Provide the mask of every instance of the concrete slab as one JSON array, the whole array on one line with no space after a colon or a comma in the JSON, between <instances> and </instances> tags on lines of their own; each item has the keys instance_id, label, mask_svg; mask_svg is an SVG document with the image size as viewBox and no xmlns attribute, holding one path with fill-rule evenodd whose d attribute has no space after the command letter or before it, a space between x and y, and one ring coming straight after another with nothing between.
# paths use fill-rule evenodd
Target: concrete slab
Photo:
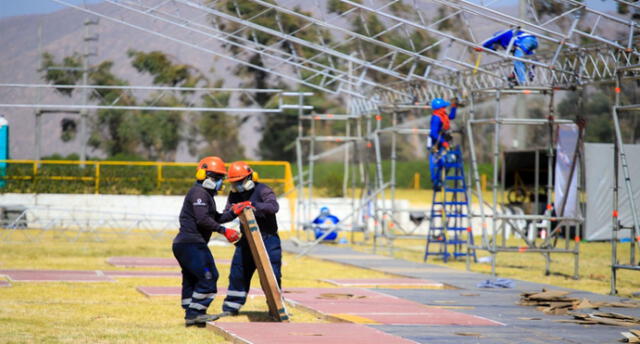
<instances>
[{"instance_id":1,"label":"concrete slab","mask_svg":"<svg viewBox=\"0 0 640 344\"><path fill-rule=\"evenodd\" d=\"M181 296L181 286L140 286L135 289L147 297L152 297ZM249 299L254 296L264 296L262 290L258 288L251 288L249 295ZM227 288L219 287L218 290L218 296L222 295L226 295Z\"/></svg>"},{"instance_id":2,"label":"concrete slab","mask_svg":"<svg viewBox=\"0 0 640 344\"><path fill-rule=\"evenodd\" d=\"M5 280L1 279L3 280L0 280L0 287L11 287L11 283L9 281Z\"/></svg>"},{"instance_id":3,"label":"concrete slab","mask_svg":"<svg viewBox=\"0 0 640 344\"><path fill-rule=\"evenodd\" d=\"M361 344L412 344L416 342L385 333L376 329L357 324L339 323L328 324L324 323L318 324L294 323L260 323L256 322L246 323L238 323L210 322L207 327L235 343L269 344L273 343L286 344L333 344L338 343Z\"/></svg>"},{"instance_id":4,"label":"concrete slab","mask_svg":"<svg viewBox=\"0 0 640 344\"><path fill-rule=\"evenodd\" d=\"M23 282L113 282L116 281L109 276L105 275L98 271L88 270L0 270L0 275L6 275L10 281Z\"/></svg>"},{"instance_id":5,"label":"concrete slab","mask_svg":"<svg viewBox=\"0 0 640 344\"><path fill-rule=\"evenodd\" d=\"M165 278L180 277L182 276L180 272L170 271L131 271L109 270L104 270L101 272L108 276L113 277L133 277L156 278Z\"/></svg>"},{"instance_id":6,"label":"concrete slab","mask_svg":"<svg viewBox=\"0 0 640 344\"><path fill-rule=\"evenodd\" d=\"M328 259L333 260L337 259L354 260L388 260L393 258L379 255L359 254L315 254L314 257L321 259Z\"/></svg>"},{"instance_id":7,"label":"concrete slab","mask_svg":"<svg viewBox=\"0 0 640 344\"><path fill-rule=\"evenodd\" d=\"M447 272L452 273L450 272L457 273L465 273L465 271L448 269L439 267L438 268L420 267L404 267L384 266L376 267L376 270L384 272L397 274L398 273L442 273Z\"/></svg>"},{"instance_id":8,"label":"concrete slab","mask_svg":"<svg viewBox=\"0 0 640 344\"><path fill-rule=\"evenodd\" d=\"M329 318L334 318L361 323L394 324L456 325L472 326L493 326L502 325L500 322L477 316L457 312L437 307L431 307L415 302L370 290L355 288L289 288L284 293L285 299L294 304Z\"/></svg>"},{"instance_id":9,"label":"concrete slab","mask_svg":"<svg viewBox=\"0 0 640 344\"><path fill-rule=\"evenodd\" d=\"M408 287L417 288L441 289L446 286L442 283L422 279L408 278L369 278L367 279L323 279L323 281L339 286L346 287L380 288Z\"/></svg>"},{"instance_id":10,"label":"concrete slab","mask_svg":"<svg viewBox=\"0 0 640 344\"><path fill-rule=\"evenodd\" d=\"M567 316L546 315L534 308L516 305L522 291L539 291L543 288L569 291L572 297L600 301L614 302L622 300L613 296L593 293L521 280L514 280L516 286L512 289L491 289L477 288L478 283L491 278L489 275L452 269L439 265L406 261L400 259L376 260L361 259L327 258L331 256L344 257L351 255L366 254L354 251L348 247L321 245L313 249L310 256L335 262L378 271L389 272L402 276L426 279L455 286L460 289L442 289L438 290L418 289L377 289L375 291L422 304L426 307L455 309L457 313L472 315L501 322L505 326L431 325L427 324L409 325L390 324L378 325L373 316L366 318L371 327L421 343L562 343L615 343L621 338L620 332L626 330L620 327L599 325L582 325L558 322L571 318ZM601 308L605 312L613 312L640 317L640 308ZM282 248L293 253L298 253L301 248L285 243ZM358 321L358 314L347 314ZM543 278L541 270L538 275Z\"/></svg>"}]
</instances>

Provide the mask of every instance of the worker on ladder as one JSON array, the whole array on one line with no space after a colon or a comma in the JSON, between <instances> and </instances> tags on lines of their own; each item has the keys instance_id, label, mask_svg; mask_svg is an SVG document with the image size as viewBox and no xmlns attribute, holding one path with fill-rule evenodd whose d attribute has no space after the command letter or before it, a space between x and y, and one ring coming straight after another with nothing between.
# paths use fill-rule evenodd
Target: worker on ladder
<instances>
[{"instance_id":1,"label":"worker on ladder","mask_svg":"<svg viewBox=\"0 0 640 344\"><path fill-rule=\"evenodd\" d=\"M442 185L441 176L445 158L449 150L452 137L450 133L451 126L450 121L455 119L457 107L457 99L455 98L450 103L441 98L436 98L431 101L432 115L430 123L430 132L428 140L428 146L430 153L429 160L431 177L434 191L439 191ZM448 115L445 108L452 106Z\"/></svg>"},{"instance_id":2,"label":"worker on ladder","mask_svg":"<svg viewBox=\"0 0 640 344\"><path fill-rule=\"evenodd\" d=\"M220 224L233 220L235 216L229 211L221 214L217 212L214 197L221 188L226 174L224 163L219 157L205 157L199 162L196 173L196 181L185 197L179 219L180 225L179 232L173 241L172 250L181 268L182 276L182 306L185 311L185 325L204 327L207 321L217 320L217 315L206 315L207 309L217 293L217 281L219 275L212 254L207 245L213 232L217 232L225 236L230 243L239 240L239 234L234 230L225 227Z\"/></svg>"},{"instance_id":3,"label":"worker on ladder","mask_svg":"<svg viewBox=\"0 0 640 344\"><path fill-rule=\"evenodd\" d=\"M538 47L538 39L533 35L516 28L517 29L509 29L497 32L493 36L482 43L484 48L496 51L499 48L505 49L510 49L513 56L521 58L525 56L534 54L534 50ZM523 85L527 82L527 73L529 81L533 81L534 76L533 72L533 68L527 72L527 68L524 62L516 60L513 61L514 68L514 72L509 75L508 79L510 86ZM479 51L483 51L480 47L475 49Z\"/></svg>"},{"instance_id":4,"label":"worker on ladder","mask_svg":"<svg viewBox=\"0 0 640 344\"><path fill-rule=\"evenodd\" d=\"M281 285L281 276L282 254L281 243L278 233L276 214L279 210L279 205L274 191L265 184L257 182L254 172L246 162L236 161L229 166L228 180L231 184L231 190L229 194L225 210L231 209L237 216L247 207L251 207L254 211L255 217L279 287ZM250 283L256 268L247 238L243 237L236 245L232 260L229 277L229 285L226 298L223 303L221 316L233 316L238 315L240 308L245 304L250 287Z\"/></svg>"}]
</instances>

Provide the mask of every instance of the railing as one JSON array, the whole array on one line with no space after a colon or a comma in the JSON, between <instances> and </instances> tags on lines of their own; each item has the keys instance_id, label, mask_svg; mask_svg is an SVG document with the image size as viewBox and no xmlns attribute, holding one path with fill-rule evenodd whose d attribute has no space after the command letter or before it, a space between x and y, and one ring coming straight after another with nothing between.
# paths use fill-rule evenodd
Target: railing
<instances>
[{"instance_id":1,"label":"railing","mask_svg":"<svg viewBox=\"0 0 640 344\"><path fill-rule=\"evenodd\" d=\"M69 193L122 194L184 194L193 182L197 163L171 162L100 161L44 160L0 160L0 183L0 192L33 193ZM288 199L292 219L295 212L296 195L290 163L285 161L246 161L258 174L259 181L271 185L277 194Z\"/></svg>"},{"instance_id":2,"label":"railing","mask_svg":"<svg viewBox=\"0 0 640 344\"><path fill-rule=\"evenodd\" d=\"M111 174L104 176L101 172L107 167L147 167L155 170L155 186L159 188L165 183L178 182L187 184L194 180L192 175L197 163L169 162L145 162L123 161L90 161L54 160L0 160L0 164L4 167L0 171L0 179L7 181L29 181L33 183L46 180L57 181L76 181L89 183L93 184L93 192L97 194L101 193L101 186L107 181L133 181L140 180L145 176L120 176ZM261 177L260 182L281 184L285 195L291 194L294 190L292 173L290 163L285 161L248 161L247 163L260 172L260 166L273 166L283 168L282 178L272 178ZM62 166L76 166L76 170L62 169L48 171L47 166ZM175 172L168 175L164 174L167 168L184 168L184 171ZM14 169L20 165L30 165L30 173L26 174L24 168L19 170ZM145 171L148 177L150 171ZM192 170L185 169L192 168Z\"/></svg>"}]
</instances>

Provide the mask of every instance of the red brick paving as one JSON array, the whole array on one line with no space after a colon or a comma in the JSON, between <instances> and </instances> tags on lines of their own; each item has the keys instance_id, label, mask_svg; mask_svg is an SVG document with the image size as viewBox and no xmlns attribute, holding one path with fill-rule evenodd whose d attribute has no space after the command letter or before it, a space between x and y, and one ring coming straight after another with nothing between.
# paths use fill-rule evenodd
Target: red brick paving
<instances>
[{"instance_id":1,"label":"red brick paving","mask_svg":"<svg viewBox=\"0 0 640 344\"><path fill-rule=\"evenodd\" d=\"M134 271L108 270L104 270L103 273L108 276L113 277L181 277L181 273L172 271Z\"/></svg>"},{"instance_id":2,"label":"red brick paving","mask_svg":"<svg viewBox=\"0 0 640 344\"><path fill-rule=\"evenodd\" d=\"M6 275L10 281L29 282L113 282L114 279L95 270L16 270L0 270L0 275Z\"/></svg>"},{"instance_id":3,"label":"red brick paving","mask_svg":"<svg viewBox=\"0 0 640 344\"><path fill-rule=\"evenodd\" d=\"M359 344L415 344L415 342L368 327L362 325L345 323L316 323L312 324L302 323L277 323L263 322L238 323L212 322L207 326L234 342L260 344L334 344L338 343Z\"/></svg>"},{"instance_id":4,"label":"red brick paving","mask_svg":"<svg viewBox=\"0 0 640 344\"><path fill-rule=\"evenodd\" d=\"M171 257L167 258L155 257L135 257L117 256L115 257L109 257L106 261L107 263L117 267L136 268L140 267L142 268L146 267L171 268L179 268L179 265L175 258ZM230 264L230 259L215 259L216 264L221 265L226 265Z\"/></svg>"},{"instance_id":5,"label":"red brick paving","mask_svg":"<svg viewBox=\"0 0 640 344\"><path fill-rule=\"evenodd\" d=\"M349 315L367 319L382 324L406 324L439 325L493 326L502 324L482 317L481 317L435 307L431 307L418 303L370 290L355 288L290 288L285 290L284 296L287 300L304 307L329 316L334 315Z\"/></svg>"},{"instance_id":6,"label":"red brick paving","mask_svg":"<svg viewBox=\"0 0 640 344\"><path fill-rule=\"evenodd\" d=\"M327 279L322 280L339 286L348 287L377 286L404 286L427 287L443 287L442 283L422 279L410 278L370 278L368 279Z\"/></svg>"},{"instance_id":7,"label":"red brick paving","mask_svg":"<svg viewBox=\"0 0 640 344\"><path fill-rule=\"evenodd\" d=\"M139 292L149 297L170 296L181 296L181 286L170 286L166 287L160 286L141 286L136 288ZM251 288L249 295L249 297L254 296L264 296L262 290L258 288ZM226 295L227 288L223 287L218 287L218 295Z\"/></svg>"}]
</instances>

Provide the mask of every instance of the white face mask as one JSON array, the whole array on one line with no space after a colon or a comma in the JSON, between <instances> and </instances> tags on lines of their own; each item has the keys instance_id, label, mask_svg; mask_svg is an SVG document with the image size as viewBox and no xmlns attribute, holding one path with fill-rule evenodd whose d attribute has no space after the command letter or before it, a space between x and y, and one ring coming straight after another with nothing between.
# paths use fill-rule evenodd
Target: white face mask
<instances>
[{"instance_id":1,"label":"white face mask","mask_svg":"<svg viewBox=\"0 0 640 344\"><path fill-rule=\"evenodd\" d=\"M244 181L232 183L232 191L237 192L242 192L250 190L254 188L255 184L251 179L248 178L244 180Z\"/></svg>"},{"instance_id":2,"label":"white face mask","mask_svg":"<svg viewBox=\"0 0 640 344\"><path fill-rule=\"evenodd\" d=\"M209 177L208 177L203 181L202 186L206 189L219 191L222 187L222 179L215 180Z\"/></svg>"}]
</instances>

